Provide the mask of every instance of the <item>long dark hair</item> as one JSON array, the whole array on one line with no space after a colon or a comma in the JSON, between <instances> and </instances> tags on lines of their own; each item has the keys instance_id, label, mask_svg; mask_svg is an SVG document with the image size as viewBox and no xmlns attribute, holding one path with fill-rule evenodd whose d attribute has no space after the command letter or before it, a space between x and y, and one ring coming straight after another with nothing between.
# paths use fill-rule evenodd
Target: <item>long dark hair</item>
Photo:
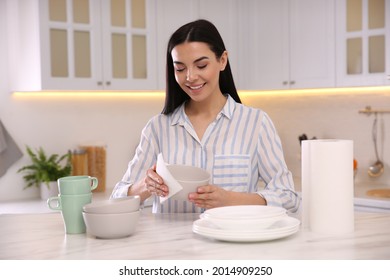
<instances>
[{"instance_id":1,"label":"long dark hair","mask_svg":"<svg viewBox=\"0 0 390 280\"><path fill-rule=\"evenodd\" d=\"M166 93L165 104L162 113L167 115L172 113L177 107L190 98L181 88L175 79L173 62L171 52L174 47L185 42L203 42L209 45L210 49L215 53L217 59L220 59L223 53L226 49L222 38L216 27L211 22L201 19L186 24L182 26L173 33L168 43L167 52L166 77ZM241 103L240 99L235 86L234 81L229 62L228 59L225 69L220 72L219 81L219 86L223 94L229 94L236 102Z\"/></svg>"}]
</instances>

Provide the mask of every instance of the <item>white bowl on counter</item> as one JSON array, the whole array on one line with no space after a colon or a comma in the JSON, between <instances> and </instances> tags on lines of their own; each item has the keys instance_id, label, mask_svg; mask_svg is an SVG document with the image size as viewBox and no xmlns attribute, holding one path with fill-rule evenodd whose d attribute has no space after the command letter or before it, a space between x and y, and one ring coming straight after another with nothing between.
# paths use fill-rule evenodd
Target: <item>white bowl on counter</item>
<instances>
[{"instance_id":1,"label":"white bowl on counter","mask_svg":"<svg viewBox=\"0 0 390 280\"><path fill-rule=\"evenodd\" d=\"M137 211L124 213L110 214L90 213L84 212L82 213L87 230L87 234L88 233L95 236L99 238L107 239L122 238L127 237L131 235L135 232L139 219L140 211Z\"/></svg>"}]
</instances>

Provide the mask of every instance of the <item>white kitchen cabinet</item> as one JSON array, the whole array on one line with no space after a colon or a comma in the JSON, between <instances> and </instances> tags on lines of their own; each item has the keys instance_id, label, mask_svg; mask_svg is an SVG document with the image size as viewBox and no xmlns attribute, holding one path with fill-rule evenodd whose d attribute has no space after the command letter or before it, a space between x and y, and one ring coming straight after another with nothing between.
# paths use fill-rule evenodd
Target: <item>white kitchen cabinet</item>
<instances>
[{"instance_id":1,"label":"white kitchen cabinet","mask_svg":"<svg viewBox=\"0 0 390 280\"><path fill-rule=\"evenodd\" d=\"M272 1L262 0L240 1L239 10L239 33L238 37L239 45L239 72L241 73L239 87L243 89L276 89L333 87L335 83L335 71L334 0L276 0Z\"/></svg>"},{"instance_id":2,"label":"white kitchen cabinet","mask_svg":"<svg viewBox=\"0 0 390 280\"><path fill-rule=\"evenodd\" d=\"M238 29L238 7L242 1L236 0L199 0L199 17L211 21L217 28L221 35L228 53L229 63L235 80L236 86L240 79L241 74L238 69L239 61L239 53L238 49L241 42L237 41Z\"/></svg>"},{"instance_id":3,"label":"white kitchen cabinet","mask_svg":"<svg viewBox=\"0 0 390 280\"><path fill-rule=\"evenodd\" d=\"M104 0L102 3L102 16L103 22L102 26L103 42L103 68L104 72L103 77L104 83L111 82L109 89L122 89L126 90L141 89L152 89L156 88L157 79L156 76L156 41L155 0ZM117 8L113 8L113 3L116 3Z\"/></svg>"},{"instance_id":4,"label":"white kitchen cabinet","mask_svg":"<svg viewBox=\"0 0 390 280\"><path fill-rule=\"evenodd\" d=\"M31 1L19 0L9 5L9 16L11 23L13 42L12 46L16 46L21 56L15 51L11 58L11 65L25 69L21 72L14 70L11 86L13 90L121 90L148 89L156 87L155 17L154 0L49 0ZM28 34L27 30L32 30L32 34Z\"/></svg>"},{"instance_id":5,"label":"white kitchen cabinet","mask_svg":"<svg viewBox=\"0 0 390 280\"><path fill-rule=\"evenodd\" d=\"M157 86L161 90L165 89L166 81L166 71L167 49L168 42L173 32L182 25L198 18L198 2L193 0L168 0L160 1L156 0L157 39Z\"/></svg>"},{"instance_id":6,"label":"white kitchen cabinet","mask_svg":"<svg viewBox=\"0 0 390 280\"><path fill-rule=\"evenodd\" d=\"M234 76L238 77L238 53L237 48L239 43L237 40L237 21L238 23L237 7L240 3L236 0L184 0L169 0L157 1L157 44L158 48L157 52L158 70L158 89L165 89L165 77L167 44L169 39L173 32L183 25L197 19L205 19L210 21L215 24L221 35L224 41L225 46L229 53L229 60Z\"/></svg>"},{"instance_id":7,"label":"white kitchen cabinet","mask_svg":"<svg viewBox=\"0 0 390 280\"><path fill-rule=\"evenodd\" d=\"M367 86L390 85L390 0L343 0L337 2L337 32L337 86Z\"/></svg>"}]
</instances>

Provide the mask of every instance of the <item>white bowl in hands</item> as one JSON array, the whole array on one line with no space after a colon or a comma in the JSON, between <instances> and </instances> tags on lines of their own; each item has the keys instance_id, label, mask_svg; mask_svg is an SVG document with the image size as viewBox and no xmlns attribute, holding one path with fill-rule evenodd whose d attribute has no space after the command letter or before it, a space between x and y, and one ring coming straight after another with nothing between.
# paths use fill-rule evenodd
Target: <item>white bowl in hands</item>
<instances>
[{"instance_id":1,"label":"white bowl in hands","mask_svg":"<svg viewBox=\"0 0 390 280\"><path fill-rule=\"evenodd\" d=\"M174 195L173 194L172 199L181 200L188 200L189 193L197 192L197 187L208 185L210 180L210 174L205 170L201 168L187 165L178 165L174 164L172 165L167 165L167 168L175 180L180 184L183 189Z\"/></svg>"}]
</instances>

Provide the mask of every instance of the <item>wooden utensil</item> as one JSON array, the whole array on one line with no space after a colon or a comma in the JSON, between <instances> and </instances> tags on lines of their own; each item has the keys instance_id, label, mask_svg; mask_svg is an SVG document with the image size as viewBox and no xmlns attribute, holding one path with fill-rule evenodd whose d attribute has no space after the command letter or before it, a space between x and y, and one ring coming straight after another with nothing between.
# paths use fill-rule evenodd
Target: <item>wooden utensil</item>
<instances>
[{"instance_id":1,"label":"wooden utensil","mask_svg":"<svg viewBox=\"0 0 390 280\"><path fill-rule=\"evenodd\" d=\"M390 189L371 189L373 190L369 190L365 193L369 196L379 197L384 198L390 198Z\"/></svg>"}]
</instances>

